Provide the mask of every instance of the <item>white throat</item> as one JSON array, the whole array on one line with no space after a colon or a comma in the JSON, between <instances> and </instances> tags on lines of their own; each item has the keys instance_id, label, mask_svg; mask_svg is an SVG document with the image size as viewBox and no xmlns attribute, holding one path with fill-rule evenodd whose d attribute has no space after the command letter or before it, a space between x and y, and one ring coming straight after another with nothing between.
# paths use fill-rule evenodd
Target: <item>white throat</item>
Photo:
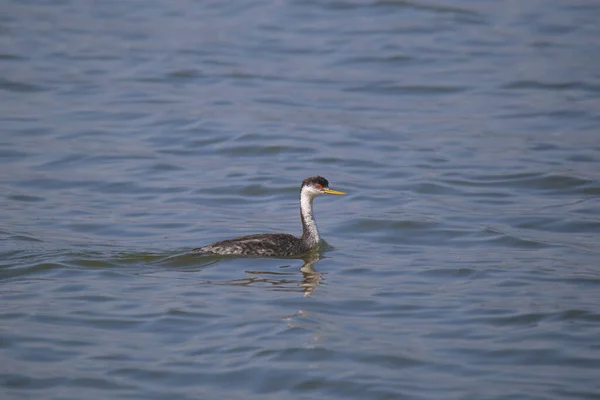
<instances>
[{"instance_id":1,"label":"white throat","mask_svg":"<svg viewBox=\"0 0 600 400\"><path fill-rule=\"evenodd\" d=\"M300 200L301 206L301 216L303 224L303 239L310 241L312 245L318 244L320 240L318 229L313 215L312 208L312 202L314 197L309 194L302 191Z\"/></svg>"}]
</instances>

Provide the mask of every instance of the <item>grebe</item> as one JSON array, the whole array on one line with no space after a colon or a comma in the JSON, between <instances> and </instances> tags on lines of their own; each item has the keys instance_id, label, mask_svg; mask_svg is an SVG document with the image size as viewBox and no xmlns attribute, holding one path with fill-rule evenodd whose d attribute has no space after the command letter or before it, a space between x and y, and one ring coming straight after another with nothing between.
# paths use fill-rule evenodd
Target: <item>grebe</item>
<instances>
[{"instance_id":1,"label":"grebe","mask_svg":"<svg viewBox=\"0 0 600 400\"><path fill-rule=\"evenodd\" d=\"M329 189L329 182L320 175L303 179L300 192L300 207L303 232L300 238L288 234L276 233L254 234L217 242L192 250L193 252L210 253L224 255L243 255L273 257L291 257L301 255L317 247L320 240L319 234L312 210L312 202L316 196L325 194L342 195L346 193Z\"/></svg>"}]
</instances>

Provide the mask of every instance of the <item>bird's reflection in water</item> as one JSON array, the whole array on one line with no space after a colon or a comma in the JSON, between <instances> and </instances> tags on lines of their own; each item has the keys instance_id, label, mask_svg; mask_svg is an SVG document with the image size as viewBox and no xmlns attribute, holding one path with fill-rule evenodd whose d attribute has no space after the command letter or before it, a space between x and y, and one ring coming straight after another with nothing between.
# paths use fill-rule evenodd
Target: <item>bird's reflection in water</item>
<instances>
[{"instance_id":1,"label":"bird's reflection in water","mask_svg":"<svg viewBox=\"0 0 600 400\"><path fill-rule=\"evenodd\" d=\"M246 273L253 276L232 281L229 283L244 286L267 284L271 285L274 290L287 291L295 291L299 288L303 293L305 297L309 297L321 282L323 278L321 273L314 269L314 264L319 261L322 257L320 253L315 252L308 254L302 258L303 264L300 269L302 276L302 280L294 279L298 272L284 272L262 271L247 270ZM281 267L282 269L291 267L291 265L286 265Z\"/></svg>"},{"instance_id":2,"label":"bird's reflection in water","mask_svg":"<svg viewBox=\"0 0 600 400\"><path fill-rule=\"evenodd\" d=\"M318 255L311 258L305 259L303 265L300 269L303 276L302 284L301 282L300 287L304 288L304 296L306 297L310 296L315 289L320 283L322 280L322 274L314 269L314 264L322 258Z\"/></svg>"}]
</instances>

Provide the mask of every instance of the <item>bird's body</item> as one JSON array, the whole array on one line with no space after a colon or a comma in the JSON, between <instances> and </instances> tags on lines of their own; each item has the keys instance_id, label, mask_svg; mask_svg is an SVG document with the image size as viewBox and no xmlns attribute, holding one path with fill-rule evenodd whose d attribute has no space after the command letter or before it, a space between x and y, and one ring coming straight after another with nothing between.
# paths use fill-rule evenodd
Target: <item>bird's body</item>
<instances>
[{"instance_id":1,"label":"bird's body","mask_svg":"<svg viewBox=\"0 0 600 400\"><path fill-rule=\"evenodd\" d=\"M319 246L320 237L312 211L312 201L317 195L326 194L346 194L343 192L335 191L328 188L328 180L319 176L306 178L302 183L300 195L301 215L303 234L299 238L292 235L280 233L253 234L214 243L192 250L195 252L210 253L224 255L243 255L269 257L292 257L304 254Z\"/></svg>"},{"instance_id":2,"label":"bird's body","mask_svg":"<svg viewBox=\"0 0 600 400\"><path fill-rule=\"evenodd\" d=\"M290 257L308 252L311 248L303 243L301 239L290 234L276 233L271 234L253 234L214 243L203 247L197 250L204 252L226 255L250 255L270 257L271 256Z\"/></svg>"}]
</instances>

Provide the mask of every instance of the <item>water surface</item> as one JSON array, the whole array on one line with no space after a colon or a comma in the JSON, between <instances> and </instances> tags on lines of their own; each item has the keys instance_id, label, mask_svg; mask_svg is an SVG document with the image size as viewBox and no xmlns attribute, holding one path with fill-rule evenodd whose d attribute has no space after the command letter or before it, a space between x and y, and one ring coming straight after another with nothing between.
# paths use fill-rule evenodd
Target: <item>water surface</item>
<instances>
[{"instance_id":1,"label":"water surface","mask_svg":"<svg viewBox=\"0 0 600 400\"><path fill-rule=\"evenodd\" d=\"M588 1L553 2L289 1L177 2L3 2L0 32L0 391L3 399L212 399L585 399L600 398L600 309L600 139L599 6ZM315 199L316 216L324 243L316 259L225 258L188 253L194 247L238 235L265 232L300 233L298 190L303 178L317 174L325 176L333 187L349 194Z\"/></svg>"}]
</instances>

